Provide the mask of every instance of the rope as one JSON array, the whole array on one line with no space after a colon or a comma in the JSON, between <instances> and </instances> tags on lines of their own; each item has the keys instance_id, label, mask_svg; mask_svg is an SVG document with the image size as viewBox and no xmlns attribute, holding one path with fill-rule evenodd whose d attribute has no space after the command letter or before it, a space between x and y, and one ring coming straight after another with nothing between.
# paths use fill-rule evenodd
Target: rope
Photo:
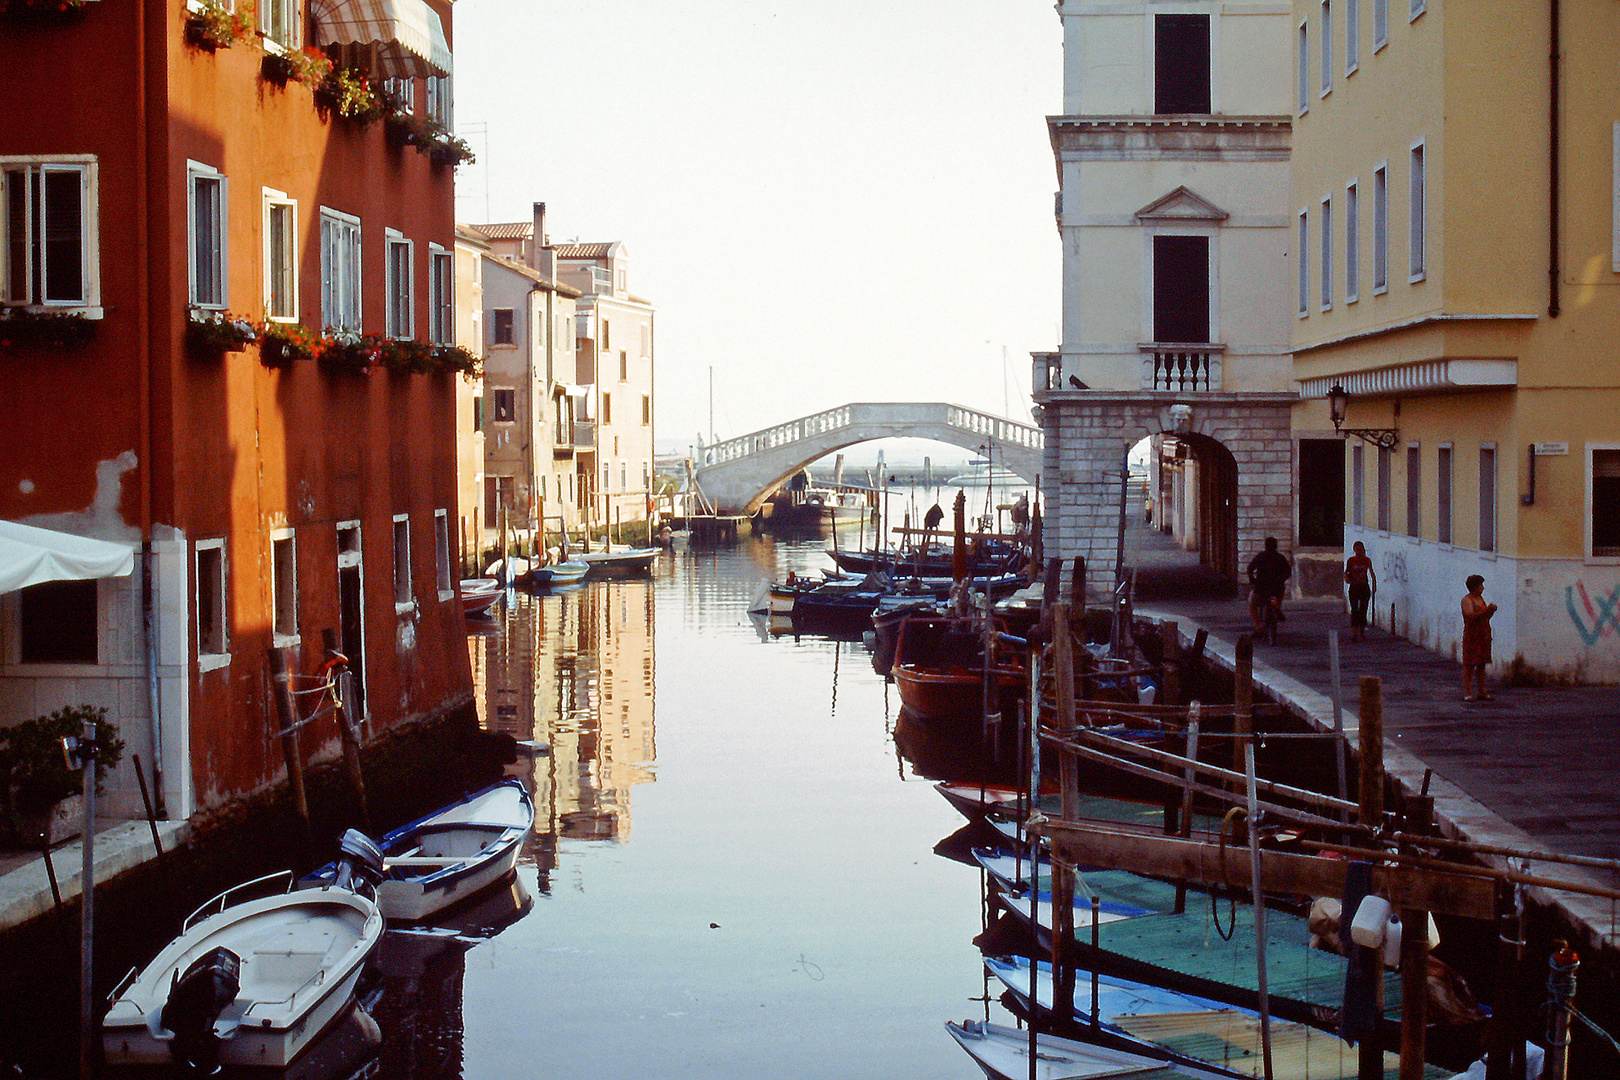
<instances>
[{"instance_id":1,"label":"rope","mask_svg":"<svg viewBox=\"0 0 1620 1080\"><path fill-rule=\"evenodd\" d=\"M1225 941L1231 941L1235 933L1235 898L1229 895L1229 904L1228 929L1223 931L1220 926L1218 915L1218 897L1215 889L1210 890L1211 917L1217 934ZM1229 877L1226 862L1226 843L1227 831L1234 818L1239 815L1246 815L1246 809L1242 807L1232 807L1223 818L1219 832L1218 856L1223 879Z\"/></svg>"}]
</instances>

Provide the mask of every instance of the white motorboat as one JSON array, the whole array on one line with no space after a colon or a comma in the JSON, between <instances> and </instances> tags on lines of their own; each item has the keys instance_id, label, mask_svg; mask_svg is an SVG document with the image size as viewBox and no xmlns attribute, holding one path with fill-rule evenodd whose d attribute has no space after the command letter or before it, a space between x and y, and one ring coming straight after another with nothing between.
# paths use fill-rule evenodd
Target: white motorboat
<instances>
[{"instance_id":1,"label":"white motorboat","mask_svg":"<svg viewBox=\"0 0 1620 1080\"><path fill-rule=\"evenodd\" d=\"M947 1031L992 1080L1084 1080L1088 1078L1150 1076L1157 1080L1217 1080L1231 1074L1047 1035L1037 1035L1032 1045L1031 1032L969 1019L961 1024L946 1022Z\"/></svg>"},{"instance_id":2,"label":"white motorboat","mask_svg":"<svg viewBox=\"0 0 1620 1080\"><path fill-rule=\"evenodd\" d=\"M523 843L533 825L535 813L532 797L519 779L509 778L457 801L385 835L380 842L385 874L377 886L377 902L386 919L417 922L428 918L503 879L513 871ZM342 868L334 862L315 871L300 882L306 887L321 887L333 881Z\"/></svg>"},{"instance_id":3,"label":"white motorboat","mask_svg":"<svg viewBox=\"0 0 1620 1080\"><path fill-rule=\"evenodd\" d=\"M612 573L625 574L641 573L648 571L662 549L655 547L634 548L610 546L599 550L571 553L570 559L587 564L589 575L598 576Z\"/></svg>"},{"instance_id":4,"label":"white motorboat","mask_svg":"<svg viewBox=\"0 0 1620 1080\"><path fill-rule=\"evenodd\" d=\"M352 829L341 841L341 870L329 887L289 892L293 875L286 871L235 886L198 908L184 923L181 933L144 968L130 973L114 992L101 1028L106 1061L119 1064L184 1064L206 1072L221 1064L286 1067L347 1010L366 961L381 940L384 921L372 891L382 872L382 855L371 841Z\"/></svg>"}]
</instances>

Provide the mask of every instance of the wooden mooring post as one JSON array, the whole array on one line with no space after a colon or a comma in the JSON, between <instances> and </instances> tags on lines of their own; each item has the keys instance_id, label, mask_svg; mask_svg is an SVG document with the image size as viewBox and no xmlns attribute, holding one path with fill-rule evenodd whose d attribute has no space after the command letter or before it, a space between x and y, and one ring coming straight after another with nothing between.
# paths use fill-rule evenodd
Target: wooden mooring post
<instances>
[{"instance_id":1,"label":"wooden mooring post","mask_svg":"<svg viewBox=\"0 0 1620 1080\"><path fill-rule=\"evenodd\" d=\"M1052 877L1052 927L1054 986L1054 1014L1060 1016L1073 1015L1075 971L1062 944L1072 938L1074 930L1074 877L1070 863L1054 849L1051 853ZM1071 609L1067 603L1054 604L1052 628L1053 684L1057 713L1056 728L1066 736L1076 730L1076 719L1073 640L1070 621ZM1079 765L1071 753L1060 756L1061 814L1070 821L1077 816L1079 803Z\"/></svg>"},{"instance_id":2,"label":"wooden mooring post","mask_svg":"<svg viewBox=\"0 0 1620 1080\"><path fill-rule=\"evenodd\" d=\"M344 664L344 672L347 677L339 686L333 704L350 786L357 800L361 829L367 831L371 830L365 785L361 761L359 720L351 714L347 700L353 678ZM323 643L328 657L343 655L337 630L331 628L323 629Z\"/></svg>"},{"instance_id":3,"label":"wooden mooring post","mask_svg":"<svg viewBox=\"0 0 1620 1080\"><path fill-rule=\"evenodd\" d=\"M1402 1006L1400 1080L1419 1080L1423 1077L1426 1057L1427 990L1427 964L1429 952L1429 930L1430 912L1425 907L1408 906L1402 908L1400 955L1402 990ZM1424 795L1408 795L1404 807L1404 831L1414 835L1424 835L1430 831L1433 813L1433 797Z\"/></svg>"},{"instance_id":4,"label":"wooden mooring post","mask_svg":"<svg viewBox=\"0 0 1620 1080\"><path fill-rule=\"evenodd\" d=\"M1364 827L1377 828L1382 821L1384 777L1382 751L1382 713L1381 680L1375 676L1364 676L1360 684L1358 740L1359 748L1359 821ZM1358 1041L1358 1080L1383 1080L1384 1070L1382 1043L1376 1028ZM1383 1016L1383 980L1381 976L1375 982L1375 1017ZM1373 959L1381 975L1382 961L1380 956ZM1344 917L1353 918L1354 912L1345 912Z\"/></svg>"},{"instance_id":5,"label":"wooden mooring post","mask_svg":"<svg viewBox=\"0 0 1620 1080\"><path fill-rule=\"evenodd\" d=\"M297 734L298 713L285 653L281 649L271 648L268 652L277 727L288 774L289 787L294 810L301 823L306 852L312 840L312 831L302 763Z\"/></svg>"}]
</instances>

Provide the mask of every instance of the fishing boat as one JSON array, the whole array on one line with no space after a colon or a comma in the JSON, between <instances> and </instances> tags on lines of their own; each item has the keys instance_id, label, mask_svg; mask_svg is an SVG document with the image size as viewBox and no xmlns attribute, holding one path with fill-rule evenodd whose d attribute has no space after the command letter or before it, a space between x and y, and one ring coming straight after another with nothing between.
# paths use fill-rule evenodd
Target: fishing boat
<instances>
[{"instance_id":1,"label":"fishing boat","mask_svg":"<svg viewBox=\"0 0 1620 1080\"><path fill-rule=\"evenodd\" d=\"M373 891L383 872L382 854L369 839L352 829L343 837L334 881L318 889L291 890L293 875L287 870L238 885L202 905L185 920L181 932L145 968L131 971L115 990L101 1028L106 1061L119 1064L184 1064L206 1073L221 1064L286 1067L346 1011L366 961L382 939L384 920Z\"/></svg>"},{"instance_id":2,"label":"fishing boat","mask_svg":"<svg viewBox=\"0 0 1620 1080\"><path fill-rule=\"evenodd\" d=\"M952 1037L992 1080L1080 1080L1104 1077L1134 1077L1147 1080L1219 1080L1231 1073L1098 1046L1044 1034L1032 1036L1030 1032L982 1021L967 1020L960 1024L948 1021L945 1026Z\"/></svg>"},{"instance_id":3,"label":"fishing boat","mask_svg":"<svg viewBox=\"0 0 1620 1080\"><path fill-rule=\"evenodd\" d=\"M514 576L514 583L516 587L524 589L544 589L577 583L583 580L590 569L589 565L575 559L547 566L532 566Z\"/></svg>"},{"instance_id":4,"label":"fishing boat","mask_svg":"<svg viewBox=\"0 0 1620 1080\"><path fill-rule=\"evenodd\" d=\"M386 919L411 922L422 921L504 879L513 871L523 842L532 827L535 813L532 797L520 779L509 778L456 801L385 835L380 842L385 874L377 886L377 903ZM330 863L307 876L301 883L309 888L332 882L340 867Z\"/></svg>"},{"instance_id":5,"label":"fishing boat","mask_svg":"<svg viewBox=\"0 0 1620 1080\"><path fill-rule=\"evenodd\" d=\"M491 577L463 579L459 582L459 591L465 616L480 616L486 613L500 600L504 593L504 589L500 581Z\"/></svg>"},{"instance_id":6,"label":"fishing boat","mask_svg":"<svg viewBox=\"0 0 1620 1080\"><path fill-rule=\"evenodd\" d=\"M629 575L649 572L661 549L657 547L632 547L604 546L601 550L571 553L570 560L587 564L589 575L595 577L613 575Z\"/></svg>"}]
</instances>

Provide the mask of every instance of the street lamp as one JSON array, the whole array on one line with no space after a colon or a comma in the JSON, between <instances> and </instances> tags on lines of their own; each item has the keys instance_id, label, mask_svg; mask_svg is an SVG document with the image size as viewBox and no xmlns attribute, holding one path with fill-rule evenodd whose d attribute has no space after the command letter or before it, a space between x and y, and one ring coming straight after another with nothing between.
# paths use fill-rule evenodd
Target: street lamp
<instances>
[{"instance_id":1,"label":"street lamp","mask_svg":"<svg viewBox=\"0 0 1620 1080\"><path fill-rule=\"evenodd\" d=\"M1334 383L1327 395L1331 418L1336 431L1343 436L1354 435L1385 450L1393 449L1399 442L1398 431L1393 428L1346 428L1342 426L1346 418L1350 395L1340 384Z\"/></svg>"}]
</instances>

